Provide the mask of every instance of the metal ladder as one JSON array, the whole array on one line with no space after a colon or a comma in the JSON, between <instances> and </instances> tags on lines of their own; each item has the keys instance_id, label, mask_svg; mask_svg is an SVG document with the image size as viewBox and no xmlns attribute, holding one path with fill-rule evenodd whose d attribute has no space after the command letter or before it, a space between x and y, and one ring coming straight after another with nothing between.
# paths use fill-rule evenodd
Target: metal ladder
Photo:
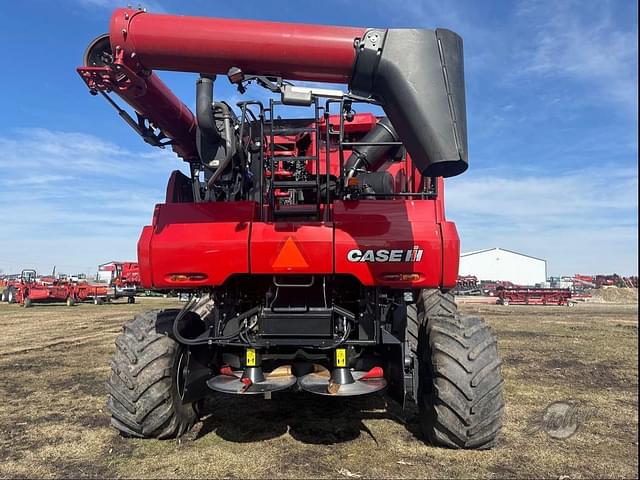
<instances>
[{"instance_id":1,"label":"metal ladder","mask_svg":"<svg viewBox=\"0 0 640 480\"><path fill-rule=\"evenodd\" d=\"M297 127L279 126L274 110L276 105L282 105L282 102L270 99L269 108L264 110L268 114L265 119L266 127L266 133L269 139L269 148L265 160L269 162L270 175L268 181L268 200L273 220L295 217L303 217L307 220L321 220L320 193L321 188L320 161L320 122L321 108L316 97L313 104L314 112L314 127ZM306 132L315 135L313 154L301 156L279 155L275 148L275 139L276 135L285 136L295 135ZM299 163L303 170L309 162L315 162L315 176L314 180L277 179L281 172L276 168L283 162ZM281 205L278 200L281 196L275 194L284 190L300 192L303 196L307 193L315 194L315 202L289 205Z\"/></svg>"}]
</instances>

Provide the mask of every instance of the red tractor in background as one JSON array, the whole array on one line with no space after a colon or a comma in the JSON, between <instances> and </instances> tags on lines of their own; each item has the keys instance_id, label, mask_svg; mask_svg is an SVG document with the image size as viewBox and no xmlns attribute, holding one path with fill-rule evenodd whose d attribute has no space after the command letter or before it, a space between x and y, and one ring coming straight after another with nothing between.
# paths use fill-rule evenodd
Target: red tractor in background
<instances>
[{"instance_id":1,"label":"red tractor in background","mask_svg":"<svg viewBox=\"0 0 640 480\"><path fill-rule=\"evenodd\" d=\"M10 287L14 287L15 283L19 281L20 275L18 274L9 274L7 275L3 275L0 279L0 302L9 302L11 297L11 303L15 303L15 288Z\"/></svg>"},{"instance_id":2,"label":"red tractor in background","mask_svg":"<svg viewBox=\"0 0 640 480\"><path fill-rule=\"evenodd\" d=\"M489 448L495 444L503 416L502 377L495 337L481 318L458 314L452 293L458 273L459 241L455 225L444 217L444 178L460 174L468 168L462 39L450 30L356 28L162 15L120 8L112 14L109 33L91 42L79 73L93 95L101 94L149 145L169 147L188 164L188 176L176 170L169 178L165 203L156 205L151 225L144 227L137 246L142 287L192 293L184 308L147 312L126 323L117 343L108 388L108 403L113 426L128 437L167 438L181 435L197 421L200 402L214 392L271 397L274 392L295 386L313 394L336 396L364 395L386 389L401 402L416 401L424 434L433 444L456 448ZM220 73L243 94L251 81L274 94L268 103L248 100L233 106L213 98L213 84ZM195 116L169 89L152 70L197 72ZM296 80L347 84L347 91L294 85ZM381 106L387 117L355 112L372 104ZM108 93L115 93L135 110L135 120ZM285 115L295 107L304 113Z\"/></svg>"}]
</instances>

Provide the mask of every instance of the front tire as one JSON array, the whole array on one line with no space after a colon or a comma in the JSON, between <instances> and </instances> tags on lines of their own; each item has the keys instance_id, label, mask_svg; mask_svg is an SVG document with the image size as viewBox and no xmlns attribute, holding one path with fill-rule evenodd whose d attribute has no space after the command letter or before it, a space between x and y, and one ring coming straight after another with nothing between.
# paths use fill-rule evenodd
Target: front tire
<instances>
[{"instance_id":1,"label":"front tire","mask_svg":"<svg viewBox=\"0 0 640 480\"><path fill-rule=\"evenodd\" d=\"M413 311L409 309L408 326L413 324L413 330L417 332L416 350L414 354L418 363L419 380L418 397L421 427L426 438L434 445L458 449L487 449L494 446L501 427L504 407L502 396L503 382L500 370L501 361L498 355L496 338L481 317L458 315L452 294L443 294L438 290L423 290ZM410 345L414 341L410 330Z\"/></svg>"},{"instance_id":2,"label":"front tire","mask_svg":"<svg viewBox=\"0 0 640 480\"><path fill-rule=\"evenodd\" d=\"M32 306L32 300L28 297L27 296L24 300L24 307L27 308L31 308Z\"/></svg>"},{"instance_id":3,"label":"front tire","mask_svg":"<svg viewBox=\"0 0 640 480\"><path fill-rule=\"evenodd\" d=\"M116 351L111 363L112 373L107 383L108 395L107 405L112 415L111 424L125 436L164 439L178 437L188 431L198 418L193 403L183 403L179 393L180 377L179 366L186 349L166 334L171 328L178 311L174 310L159 311L155 310L136 315L133 320L126 323L121 334L116 338Z\"/></svg>"}]
</instances>

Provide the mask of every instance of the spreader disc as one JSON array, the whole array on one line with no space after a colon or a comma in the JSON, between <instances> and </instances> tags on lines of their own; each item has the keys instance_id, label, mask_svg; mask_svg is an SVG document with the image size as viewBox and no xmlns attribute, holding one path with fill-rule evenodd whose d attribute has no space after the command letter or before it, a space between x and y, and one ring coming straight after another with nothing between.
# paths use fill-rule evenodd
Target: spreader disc
<instances>
[{"instance_id":1,"label":"spreader disc","mask_svg":"<svg viewBox=\"0 0 640 480\"><path fill-rule=\"evenodd\" d=\"M330 393L328 389L329 385L329 380L326 375L322 375L317 373L311 373L304 376L299 379L300 388L311 393L330 396L352 396L370 394L381 390L385 388L387 384L386 380L382 377L362 380L359 380L368 372L358 371L352 372L353 377L356 381L354 383L341 385L336 393Z\"/></svg>"},{"instance_id":2,"label":"spreader disc","mask_svg":"<svg viewBox=\"0 0 640 480\"><path fill-rule=\"evenodd\" d=\"M242 372L236 372L238 377L227 375L218 375L208 380L207 385L213 390L224 393L248 395L255 394L259 394L276 391L283 390L294 385L297 379L294 375L278 376L269 378L268 374L263 382L253 383L247 389L239 377L242 375Z\"/></svg>"}]
</instances>

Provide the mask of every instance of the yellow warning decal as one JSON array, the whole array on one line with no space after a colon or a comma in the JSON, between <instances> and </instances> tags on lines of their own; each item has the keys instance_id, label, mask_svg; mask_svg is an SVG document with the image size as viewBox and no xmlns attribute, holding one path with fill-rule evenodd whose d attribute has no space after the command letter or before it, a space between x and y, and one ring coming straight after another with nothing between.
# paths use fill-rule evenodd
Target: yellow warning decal
<instances>
[{"instance_id":1,"label":"yellow warning decal","mask_svg":"<svg viewBox=\"0 0 640 480\"><path fill-rule=\"evenodd\" d=\"M347 357L346 353L346 349L342 348L338 348L337 350L336 348L336 357L335 366L338 367L346 367L346 361Z\"/></svg>"},{"instance_id":2,"label":"yellow warning decal","mask_svg":"<svg viewBox=\"0 0 640 480\"><path fill-rule=\"evenodd\" d=\"M252 367L256 365L256 353L255 349L251 348L247 348L246 351L246 366Z\"/></svg>"}]
</instances>

